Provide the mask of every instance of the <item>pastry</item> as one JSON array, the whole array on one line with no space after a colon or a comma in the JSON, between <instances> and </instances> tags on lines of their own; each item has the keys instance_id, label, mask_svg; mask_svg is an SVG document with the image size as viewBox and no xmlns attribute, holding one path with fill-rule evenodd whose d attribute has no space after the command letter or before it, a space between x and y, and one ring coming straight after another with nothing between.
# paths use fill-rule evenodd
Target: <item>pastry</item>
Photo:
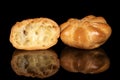
<instances>
[{"instance_id":1,"label":"pastry","mask_svg":"<svg viewBox=\"0 0 120 80\"><path fill-rule=\"evenodd\" d=\"M16 22L16 24L12 26L10 34L10 40L11 44L17 49L30 50L32 50L47 49L55 45L58 41L58 39L60 35L60 29L57 23L53 20L48 18L42 17L41 18L27 19L20 22Z\"/></svg>"},{"instance_id":2,"label":"pastry","mask_svg":"<svg viewBox=\"0 0 120 80\"><path fill-rule=\"evenodd\" d=\"M103 17L99 16L97 17L93 15L89 15L81 19L73 18L67 19L69 20L65 22L60 25L61 30L61 34L60 37L62 41L62 42L71 47L73 47L83 49L92 49L97 48L104 44L109 38L112 32L112 30L110 26Z\"/></svg>"}]
</instances>

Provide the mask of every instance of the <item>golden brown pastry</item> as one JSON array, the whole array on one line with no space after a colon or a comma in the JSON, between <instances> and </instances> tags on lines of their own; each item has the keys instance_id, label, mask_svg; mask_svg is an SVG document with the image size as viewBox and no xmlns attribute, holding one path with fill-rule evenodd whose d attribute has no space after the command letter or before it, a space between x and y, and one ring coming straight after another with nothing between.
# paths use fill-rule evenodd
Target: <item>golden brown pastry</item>
<instances>
[{"instance_id":1,"label":"golden brown pastry","mask_svg":"<svg viewBox=\"0 0 120 80\"><path fill-rule=\"evenodd\" d=\"M68 19L69 20L60 25L61 30L61 34L60 37L63 43L72 47L83 49L92 49L97 48L99 47L107 41L111 34L112 30L111 28L103 17L97 17L93 15L89 15L81 19L72 18Z\"/></svg>"},{"instance_id":2,"label":"golden brown pastry","mask_svg":"<svg viewBox=\"0 0 120 80\"><path fill-rule=\"evenodd\" d=\"M60 35L60 29L57 23L51 19L47 18L46 18L40 17L42 18L27 19L20 22L16 22L16 24L12 26L11 32L10 35L10 41L15 48L18 49L31 50L46 49L47 49L55 45L57 42Z\"/></svg>"},{"instance_id":3,"label":"golden brown pastry","mask_svg":"<svg viewBox=\"0 0 120 80\"><path fill-rule=\"evenodd\" d=\"M58 57L55 51L48 49L50 50L37 50L39 51L35 50L31 51L19 50L15 50L15 51L12 57L11 62L11 66L13 70L17 75L29 77L45 78L49 77L55 74L59 69L60 65Z\"/></svg>"},{"instance_id":4,"label":"golden brown pastry","mask_svg":"<svg viewBox=\"0 0 120 80\"><path fill-rule=\"evenodd\" d=\"M85 74L95 74L103 72L107 70L108 68L109 70L110 65L110 61L108 57L104 51L103 49L98 48L91 50L81 50L76 48L66 47L62 52L60 58L60 63L62 67L63 68L68 71L71 72L79 73L78 72Z\"/></svg>"}]
</instances>

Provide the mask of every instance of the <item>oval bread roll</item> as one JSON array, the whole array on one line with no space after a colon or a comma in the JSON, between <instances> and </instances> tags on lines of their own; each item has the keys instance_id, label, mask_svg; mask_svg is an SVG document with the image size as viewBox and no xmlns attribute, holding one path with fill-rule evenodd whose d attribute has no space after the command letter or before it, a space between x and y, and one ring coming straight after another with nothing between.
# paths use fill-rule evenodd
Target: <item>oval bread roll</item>
<instances>
[{"instance_id":1,"label":"oval bread roll","mask_svg":"<svg viewBox=\"0 0 120 80\"><path fill-rule=\"evenodd\" d=\"M72 47L74 47L82 49L92 49L97 48L106 42L110 36L112 31L111 27L107 24L106 20L102 17L97 17L93 15L89 15L81 19L72 18L68 19L69 20L60 25L61 31L61 33L60 37L63 43L64 43Z\"/></svg>"},{"instance_id":2,"label":"oval bread roll","mask_svg":"<svg viewBox=\"0 0 120 80\"><path fill-rule=\"evenodd\" d=\"M46 18L40 17L42 18L27 19L20 22L16 22L16 24L12 26L11 32L10 35L10 41L15 48L18 49L31 50L46 49L47 49L55 45L57 42L60 35L60 29L57 23L51 19L47 18Z\"/></svg>"},{"instance_id":3,"label":"oval bread roll","mask_svg":"<svg viewBox=\"0 0 120 80\"><path fill-rule=\"evenodd\" d=\"M42 51L38 50L39 51L35 50L31 51L24 50L26 51L22 50L15 50L15 51L12 57L11 62L11 66L13 70L17 75L29 77L45 78L49 77L55 74L59 69L60 65L59 60L57 55L54 51L49 49L50 50L40 50Z\"/></svg>"}]
</instances>

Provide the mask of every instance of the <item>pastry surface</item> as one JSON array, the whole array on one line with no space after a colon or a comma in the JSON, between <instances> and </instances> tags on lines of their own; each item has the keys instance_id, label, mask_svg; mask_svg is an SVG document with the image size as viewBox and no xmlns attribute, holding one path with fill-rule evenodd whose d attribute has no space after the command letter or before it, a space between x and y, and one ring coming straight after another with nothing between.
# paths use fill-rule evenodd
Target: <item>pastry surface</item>
<instances>
[{"instance_id":1,"label":"pastry surface","mask_svg":"<svg viewBox=\"0 0 120 80\"><path fill-rule=\"evenodd\" d=\"M112 29L111 28L103 17L97 17L93 15L89 15L81 19L72 18L68 19L69 20L60 25L61 30L61 34L60 37L63 42L64 43L72 47L74 47L82 49L92 49L97 48L102 45L107 41L110 36L112 32Z\"/></svg>"}]
</instances>

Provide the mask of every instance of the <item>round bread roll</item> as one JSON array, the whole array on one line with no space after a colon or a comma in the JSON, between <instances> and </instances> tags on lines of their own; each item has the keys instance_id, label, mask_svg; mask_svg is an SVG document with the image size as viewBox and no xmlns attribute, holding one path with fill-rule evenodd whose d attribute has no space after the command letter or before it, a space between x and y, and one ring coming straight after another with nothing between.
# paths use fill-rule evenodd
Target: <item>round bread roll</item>
<instances>
[{"instance_id":1,"label":"round bread roll","mask_svg":"<svg viewBox=\"0 0 120 80\"><path fill-rule=\"evenodd\" d=\"M11 66L13 70L16 74L21 76L30 77L45 78L49 77L55 74L59 69L60 65L58 57L56 53L55 52L55 51L48 49L50 50L43 50L39 51L41 50L36 51L38 50L29 51L25 50L27 51L21 50L15 50L15 51L12 57L11 62Z\"/></svg>"},{"instance_id":2,"label":"round bread roll","mask_svg":"<svg viewBox=\"0 0 120 80\"><path fill-rule=\"evenodd\" d=\"M79 49L70 47L67 47L64 49L63 50L60 57L60 63L62 67L63 68L68 71L70 72L79 73L79 72L85 74L95 74L103 72L109 69L110 65L110 61L104 50L100 48L98 48L90 50L85 50L81 49L83 50Z\"/></svg>"},{"instance_id":3,"label":"round bread roll","mask_svg":"<svg viewBox=\"0 0 120 80\"><path fill-rule=\"evenodd\" d=\"M60 28L56 22L51 19L47 18L40 17L42 18L27 19L20 22L16 22L16 24L12 26L11 32L10 35L10 41L15 48L17 49L32 50L47 49L55 45L57 42L60 35Z\"/></svg>"},{"instance_id":4,"label":"round bread roll","mask_svg":"<svg viewBox=\"0 0 120 80\"><path fill-rule=\"evenodd\" d=\"M97 17L93 15L89 15L81 19L77 19L73 18L67 19L69 20L60 25L61 30L61 34L60 37L63 43L72 47L83 49L92 49L97 48L99 47L107 41L110 36L112 31L111 27L107 24L106 20L102 17Z\"/></svg>"}]
</instances>

